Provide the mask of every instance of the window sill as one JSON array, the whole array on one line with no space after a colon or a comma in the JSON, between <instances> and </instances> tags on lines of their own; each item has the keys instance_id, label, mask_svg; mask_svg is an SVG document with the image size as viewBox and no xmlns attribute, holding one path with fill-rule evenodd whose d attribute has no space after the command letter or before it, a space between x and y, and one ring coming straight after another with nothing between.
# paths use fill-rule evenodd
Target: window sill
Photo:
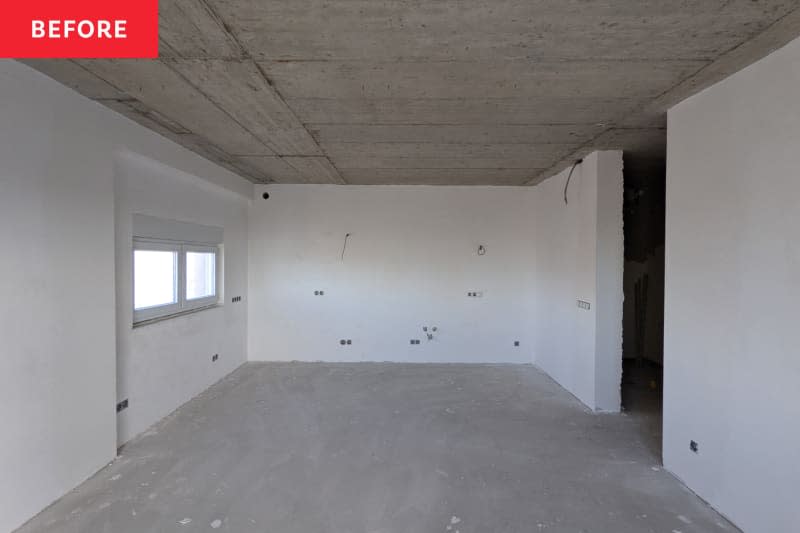
<instances>
[{"instance_id":1,"label":"window sill","mask_svg":"<svg viewBox=\"0 0 800 533\"><path fill-rule=\"evenodd\" d=\"M139 321L132 324L132 328L135 329L146 326L165 321L190 315L207 310L222 307L222 304L218 303L214 303L206 306L190 309L167 315Z\"/></svg>"}]
</instances>

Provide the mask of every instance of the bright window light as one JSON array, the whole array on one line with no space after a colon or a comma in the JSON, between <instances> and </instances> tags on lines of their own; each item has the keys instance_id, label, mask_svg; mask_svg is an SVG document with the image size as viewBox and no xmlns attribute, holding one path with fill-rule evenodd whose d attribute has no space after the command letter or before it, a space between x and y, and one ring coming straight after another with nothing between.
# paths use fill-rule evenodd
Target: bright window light
<instances>
[{"instance_id":1,"label":"bright window light","mask_svg":"<svg viewBox=\"0 0 800 533\"><path fill-rule=\"evenodd\" d=\"M194 300L216 296L216 253L190 251L186 253L186 300Z\"/></svg>"},{"instance_id":2,"label":"bright window light","mask_svg":"<svg viewBox=\"0 0 800 533\"><path fill-rule=\"evenodd\" d=\"M217 274L221 267L220 258L220 246L175 241L148 239L133 239L133 266L134 298L133 323L136 324L178 315L190 311L208 308L218 305L221 288Z\"/></svg>"},{"instance_id":3,"label":"bright window light","mask_svg":"<svg viewBox=\"0 0 800 533\"><path fill-rule=\"evenodd\" d=\"M178 253L174 251L154 250L135 250L134 255L134 310L146 309L174 304L178 303Z\"/></svg>"}]
</instances>

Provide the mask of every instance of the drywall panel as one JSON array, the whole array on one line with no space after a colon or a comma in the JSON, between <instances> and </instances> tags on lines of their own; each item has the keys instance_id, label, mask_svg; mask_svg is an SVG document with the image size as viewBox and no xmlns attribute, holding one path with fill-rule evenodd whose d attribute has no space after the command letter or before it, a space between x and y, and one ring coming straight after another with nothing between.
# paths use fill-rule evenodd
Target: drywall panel
<instances>
[{"instance_id":1,"label":"drywall panel","mask_svg":"<svg viewBox=\"0 0 800 533\"><path fill-rule=\"evenodd\" d=\"M78 156L93 151L94 133L88 128L76 126L97 117L80 118L81 110L71 106L79 97L63 96L72 92L19 64L0 62L0 242L3 248L1 266L3 303L0 307L0 338L3 342L3 370L0 374L0 418L2 425L0 447L0 531L9 532L110 461L115 456L115 368L113 234L113 192L110 159Z\"/></svg>"},{"instance_id":2,"label":"drywall panel","mask_svg":"<svg viewBox=\"0 0 800 533\"><path fill-rule=\"evenodd\" d=\"M0 375L0 419L3 423L0 454L0 531L11 531L113 459L116 452L116 355L118 338L115 334L115 274L114 153L130 149L204 179L204 187L223 188L250 196L251 184L19 63L0 60L0 242L4 251L0 271L3 281L3 303L0 307L0 337L3 341L3 371Z\"/></svg>"},{"instance_id":3,"label":"drywall panel","mask_svg":"<svg viewBox=\"0 0 800 533\"><path fill-rule=\"evenodd\" d=\"M128 407L118 415L118 444L123 444L236 368L246 360L246 303L231 301L234 296L246 297L247 269L247 199L224 189L208 186L198 178L134 154L121 154L115 160L117 317L117 395L119 400L128 399ZM175 220L172 224L162 224L163 238L167 238L171 232L183 229L183 236L210 226L201 240L208 242L221 239L223 258L221 303L218 307L133 328L132 277L132 258L133 220L154 220Z\"/></svg>"},{"instance_id":4,"label":"drywall panel","mask_svg":"<svg viewBox=\"0 0 800 533\"><path fill-rule=\"evenodd\" d=\"M621 152L594 152L585 158L569 179L569 169L535 187L533 211L535 238L535 363L592 409L617 412L620 407L620 394L622 330L622 287L623 257L622 210L623 193Z\"/></svg>"},{"instance_id":5,"label":"drywall panel","mask_svg":"<svg viewBox=\"0 0 800 533\"><path fill-rule=\"evenodd\" d=\"M669 113L666 200L666 233L664 365L664 464L690 487L748 533L795 531L800 520L796 497L800 479L800 409L797 304L800 299L800 182L797 178L797 148L800 144L800 39L742 71L676 106ZM690 440L698 442L698 453L690 451Z\"/></svg>"},{"instance_id":6,"label":"drywall panel","mask_svg":"<svg viewBox=\"0 0 800 533\"><path fill-rule=\"evenodd\" d=\"M269 185L257 187L250 213L249 356L252 360L321 360L348 361L381 360L420 362L501 362L530 363L532 348L530 298L532 253L531 188L373 186ZM422 327L438 328L429 341ZM352 344L340 345L341 339L350 339ZM485 247L485 255L477 253L480 245Z\"/></svg>"},{"instance_id":7,"label":"drywall panel","mask_svg":"<svg viewBox=\"0 0 800 533\"><path fill-rule=\"evenodd\" d=\"M604 411L619 411L621 403L622 346L624 252L623 211L624 189L622 152L616 151L595 152L588 161L596 160L597 170L596 230L594 239L596 244L596 316L595 361L595 408Z\"/></svg>"}]
</instances>

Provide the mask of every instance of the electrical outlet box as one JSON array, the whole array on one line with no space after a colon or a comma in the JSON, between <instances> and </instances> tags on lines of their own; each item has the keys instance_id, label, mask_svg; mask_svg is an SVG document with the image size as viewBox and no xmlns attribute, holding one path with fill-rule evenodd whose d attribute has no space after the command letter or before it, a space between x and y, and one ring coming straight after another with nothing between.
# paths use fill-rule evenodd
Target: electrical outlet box
<instances>
[{"instance_id":1,"label":"electrical outlet box","mask_svg":"<svg viewBox=\"0 0 800 533\"><path fill-rule=\"evenodd\" d=\"M121 401L116 405L116 412L119 413L124 410L128 408L129 403L129 399L125 399Z\"/></svg>"},{"instance_id":2,"label":"electrical outlet box","mask_svg":"<svg viewBox=\"0 0 800 533\"><path fill-rule=\"evenodd\" d=\"M590 302L582 300L577 300L577 304L579 308L586 310L590 310L591 306Z\"/></svg>"},{"instance_id":3,"label":"electrical outlet box","mask_svg":"<svg viewBox=\"0 0 800 533\"><path fill-rule=\"evenodd\" d=\"M219 359L219 354L213 354L210 361L215 362Z\"/></svg>"},{"instance_id":4,"label":"electrical outlet box","mask_svg":"<svg viewBox=\"0 0 800 533\"><path fill-rule=\"evenodd\" d=\"M699 445L696 441L692 440L690 442L690 450L695 453L699 453Z\"/></svg>"}]
</instances>

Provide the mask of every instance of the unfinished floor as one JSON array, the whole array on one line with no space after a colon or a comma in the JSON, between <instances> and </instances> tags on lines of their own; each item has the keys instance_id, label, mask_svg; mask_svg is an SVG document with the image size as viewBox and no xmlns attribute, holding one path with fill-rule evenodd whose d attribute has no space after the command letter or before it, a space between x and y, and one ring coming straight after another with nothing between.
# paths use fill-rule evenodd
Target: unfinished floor
<instances>
[{"instance_id":1,"label":"unfinished floor","mask_svg":"<svg viewBox=\"0 0 800 533\"><path fill-rule=\"evenodd\" d=\"M638 416L592 414L539 370L529 366L280 363L248 363L128 445L116 461L25 525L19 532L136 533L177 531L389 533L555 532L674 533L738 531L660 467L646 420Z\"/></svg>"}]
</instances>

